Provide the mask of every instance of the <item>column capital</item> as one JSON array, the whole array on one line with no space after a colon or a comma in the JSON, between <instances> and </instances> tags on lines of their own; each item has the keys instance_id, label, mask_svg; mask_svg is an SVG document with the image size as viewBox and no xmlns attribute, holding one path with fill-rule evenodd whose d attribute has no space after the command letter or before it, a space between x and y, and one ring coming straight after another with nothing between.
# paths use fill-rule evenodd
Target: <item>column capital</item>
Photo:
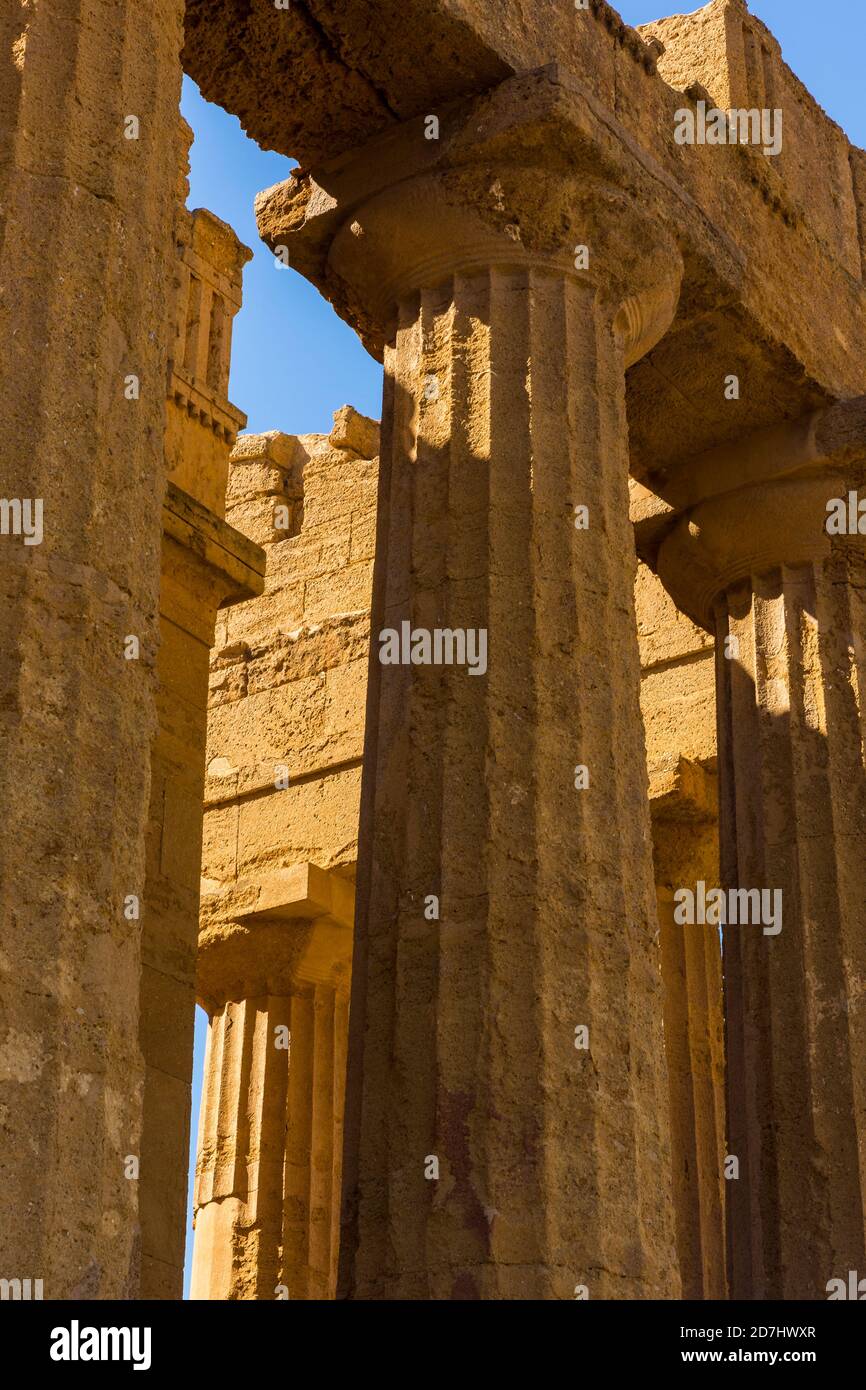
<instances>
[{"instance_id":1,"label":"column capital","mask_svg":"<svg viewBox=\"0 0 866 1390\"><path fill-rule=\"evenodd\" d=\"M484 96L457 103L440 115L409 121L312 175L297 170L289 180L261 193L255 202L260 233L268 245L320 288L378 357L393 329L399 304L406 296L499 267L559 274L596 287L621 335L627 366L651 349L671 324L678 302L684 267L667 188L661 196L647 168L614 137L594 125L580 101L554 71L541 71L509 80Z\"/></svg>"},{"instance_id":2,"label":"column capital","mask_svg":"<svg viewBox=\"0 0 866 1390\"><path fill-rule=\"evenodd\" d=\"M210 1011L230 999L252 998L261 995L288 995L305 986L328 984L344 995L348 990L351 962L354 886L351 881L311 863L299 863L266 875L237 881L221 893L203 895L197 971L197 994Z\"/></svg>"},{"instance_id":3,"label":"column capital","mask_svg":"<svg viewBox=\"0 0 866 1390\"><path fill-rule=\"evenodd\" d=\"M714 605L719 596L739 582L780 567L817 562L864 543L863 532L848 525L851 493L862 492L866 476L866 397L844 401L723 445L667 471L664 478L649 479L649 488L633 483L631 505L639 554L653 567L683 612L712 631ZM831 502L845 508L845 525L831 526Z\"/></svg>"}]
</instances>

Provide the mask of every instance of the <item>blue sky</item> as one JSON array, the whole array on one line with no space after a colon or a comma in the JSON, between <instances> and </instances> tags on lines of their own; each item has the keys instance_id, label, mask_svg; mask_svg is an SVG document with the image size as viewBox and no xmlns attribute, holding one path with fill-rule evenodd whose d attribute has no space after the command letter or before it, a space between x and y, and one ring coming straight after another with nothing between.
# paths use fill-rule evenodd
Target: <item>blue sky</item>
<instances>
[{"instance_id":1,"label":"blue sky","mask_svg":"<svg viewBox=\"0 0 866 1390\"><path fill-rule=\"evenodd\" d=\"M273 258L257 238L252 202L257 192L287 177L293 161L262 151L243 134L238 120L204 101L193 83L185 78L182 111L196 135L191 153L190 207L206 207L229 223L255 254L244 275L244 305L235 322L230 393L233 403L248 414L250 431L277 429L290 433L328 432L333 411L345 402L376 418L380 415L381 369L318 293L292 269L275 270ZM751 0L750 10L768 25L781 43L785 59L832 118L844 128L854 143L866 147L866 114L864 108L863 54L866 49L866 0ZM664 0L624 0L616 6L626 23L641 24L679 10ZM203 1012L197 1009L191 1164L194 1156L206 1028ZM188 1238L187 1277L188 1286L191 1242Z\"/></svg>"},{"instance_id":2,"label":"blue sky","mask_svg":"<svg viewBox=\"0 0 866 1390\"><path fill-rule=\"evenodd\" d=\"M378 419L381 409L381 368L315 289L291 268L276 268L275 260L258 238L253 209L255 194L287 177L294 162L277 154L264 152L242 132L239 120L203 100L193 82L185 77L181 111L195 132L191 161L189 207L206 207L229 224L255 255L244 271L243 306L234 323L230 391L232 402L249 415L249 432L279 429L292 434L330 431L334 409L347 403Z\"/></svg>"}]
</instances>

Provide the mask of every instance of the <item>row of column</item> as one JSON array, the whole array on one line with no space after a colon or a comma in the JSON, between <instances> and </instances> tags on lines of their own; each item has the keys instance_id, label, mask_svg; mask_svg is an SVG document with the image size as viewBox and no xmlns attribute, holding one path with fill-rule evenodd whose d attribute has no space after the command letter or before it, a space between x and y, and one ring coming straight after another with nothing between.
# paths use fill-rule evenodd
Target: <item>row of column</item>
<instances>
[{"instance_id":1,"label":"row of column","mask_svg":"<svg viewBox=\"0 0 866 1390\"><path fill-rule=\"evenodd\" d=\"M334 1297L339 1229L338 1220L342 1157L342 1118L348 1000L330 985L298 986L297 993L229 1000L215 1009L210 1019L199 1132L195 1196L195 1246L191 1292L193 1299L325 1299Z\"/></svg>"},{"instance_id":2,"label":"row of column","mask_svg":"<svg viewBox=\"0 0 866 1390\"><path fill-rule=\"evenodd\" d=\"M345 1215L339 1289L351 1297L677 1297L678 1291L658 941L633 605L634 544L628 520L625 369L670 326L682 267L674 239L630 198L591 174L557 175L556 196L539 200L539 170L506 159L499 179L465 150L445 177L411 176L383 192L383 167L344 217L335 197L311 202L289 235L316 239L309 261L388 344L355 964L347 1070ZM3 303L6 492L44 504L44 539L32 547L5 533L0 554L7 633L2 665L4 858L3 1087L13 1132L4 1136L2 1181L13 1216L5 1278L44 1278L48 1297L121 1297L138 1291L137 1196L124 1165L140 1143L143 1066L137 1038L142 934L123 906L142 889L154 699L168 290L176 165L153 132L176 129L182 4L165 0L105 22L105 4L75 0L69 12L34 6L0 20L7 53L0 89L10 119L0 162L0 279L19 288ZM737 1159L729 1251L734 1294L819 1297L826 1280L864 1267L863 924L857 877L866 831L863 743L863 559L859 537L828 538L825 499L863 481L852 474L766 488L693 508L664 547L659 566L675 598L718 632L723 885L784 892L780 932L725 928L729 1076L728 1147ZM375 634L401 625L484 635L485 666L381 665ZM240 1151L213 1129L219 1201L248 1202L280 1141L235 1112ZM261 1041L272 1007L255 996L219 1005L219 1053L293 1093ZM336 1005L313 990L278 1006L300 1053L299 1079L336 1064ZM334 1233L316 1229L314 1181L302 1160L282 1240L319 1279L333 1280ZM140 637L142 660L123 663L126 635ZM142 138L124 139L128 114L142 113ZM235 1066L215 1112L230 1113ZM45 295L45 266L65 268Z\"/></svg>"},{"instance_id":3,"label":"row of column","mask_svg":"<svg viewBox=\"0 0 866 1390\"><path fill-rule=\"evenodd\" d=\"M866 1184L866 919L862 887L866 825L866 726L863 705L866 673L866 547L855 522L837 537L827 531L835 500L846 503L863 481L866 440L845 471L824 467L811 476L758 485L692 507L660 550L660 573L683 606L716 631L720 798L721 882L725 889L746 888L778 892L779 918L767 932L761 925L729 926L723 929L728 1093L728 1147L739 1162L739 1180L728 1184L730 1281L733 1298L825 1298L829 1282L865 1268L864 1203Z\"/></svg>"},{"instance_id":4,"label":"row of column","mask_svg":"<svg viewBox=\"0 0 866 1390\"><path fill-rule=\"evenodd\" d=\"M384 326L386 380L347 1092L345 1190L340 1293L349 1297L671 1297L679 1293L670 1169L666 1062L632 600L635 552L627 518L626 368L666 331L676 303L679 257L662 230L613 188L561 179L555 227L512 169L489 189L462 174L422 174L362 199L347 185L348 215L335 225L336 175L327 204L295 183L258 205L265 239L297 236L299 261L321 282L352 286L354 314ZM734 1296L822 1297L829 1280L864 1265L863 938L856 869L864 843L860 538L830 543L826 501L851 481L824 471L809 480L739 492L687 510L660 554L659 571L682 610L718 634L723 888L784 895L782 917L723 927L729 1077L725 1144L712 1090L713 1049L699 1045L688 1058L699 1119L694 1156L715 1213L727 1197L730 1286ZM425 664L424 656L382 665L376 634L409 631L485 633L485 671ZM662 943L693 993L719 984L704 930L699 960L694 939ZM703 1287L724 1291L726 1258L712 1233L693 1257ZM589 227L590 255L568 257ZM701 927L674 922L686 939Z\"/></svg>"},{"instance_id":5,"label":"row of column","mask_svg":"<svg viewBox=\"0 0 866 1390\"><path fill-rule=\"evenodd\" d=\"M858 482L858 470L777 481L691 506L662 546L657 567L682 609L717 632L722 869L669 834L678 852L652 866L639 730L622 406L624 348L592 287L543 268L507 264L459 275L401 300L394 342L387 351L379 530L347 1102L346 1192L340 1294L366 1298L668 1296L706 1296L814 1298L864 1263L863 905L858 892L866 818L862 697L866 651L866 550L858 534L828 535L828 501ZM485 631L488 666L477 680L459 666L381 665L375 635L408 619L413 630ZM723 919L726 1058L717 1027L722 968L719 925L682 922L674 903L690 872L780 904L777 915L735 924ZM274 1188L273 1232L287 1219L292 1159L286 1146ZM313 1099L287 1127L293 1144L309 1142ZM232 1077L241 1071L251 1025L238 1023ZM576 496L598 525L581 534L571 519ZM285 1073L271 1092L276 1115L284 1114ZM312 1056L300 1028L302 1091ZM657 931L650 896L653 873L660 884ZM283 1274L306 1298L315 1283ZM726 1063L727 1114L718 1102Z\"/></svg>"}]
</instances>

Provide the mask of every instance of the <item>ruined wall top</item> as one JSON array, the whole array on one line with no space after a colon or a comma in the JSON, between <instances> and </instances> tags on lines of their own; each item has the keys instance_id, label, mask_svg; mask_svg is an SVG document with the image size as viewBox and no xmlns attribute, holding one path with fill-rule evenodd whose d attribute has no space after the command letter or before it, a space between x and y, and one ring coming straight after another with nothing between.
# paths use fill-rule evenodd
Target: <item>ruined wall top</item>
<instances>
[{"instance_id":1,"label":"ruined wall top","mask_svg":"<svg viewBox=\"0 0 866 1390\"><path fill-rule=\"evenodd\" d=\"M771 166L779 177L776 196L784 192L791 206L782 209L790 217L802 220L835 258L856 278L861 279L866 245L863 226L864 152L851 145L841 127L831 120L784 60L780 44L767 26L749 12L746 0L714 0L692 14L671 16L640 27L638 31L653 49L659 74L670 87L722 109L783 111L783 137ZM743 147L742 153L747 161L751 152Z\"/></svg>"}]
</instances>

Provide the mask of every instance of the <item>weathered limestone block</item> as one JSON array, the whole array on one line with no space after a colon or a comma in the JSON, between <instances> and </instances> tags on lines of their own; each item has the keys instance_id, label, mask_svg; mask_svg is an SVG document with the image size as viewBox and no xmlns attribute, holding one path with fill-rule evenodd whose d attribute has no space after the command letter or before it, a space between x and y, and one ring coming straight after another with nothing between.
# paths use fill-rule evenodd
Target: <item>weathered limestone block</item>
<instances>
[{"instance_id":1,"label":"weathered limestone block","mask_svg":"<svg viewBox=\"0 0 866 1390\"><path fill-rule=\"evenodd\" d=\"M298 179L260 199L260 228L386 340L386 385L349 1060L342 1293L353 1297L574 1297L578 1285L595 1297L675 1296L679 1291L669 1179L667 1087L633 592L635 567L628 511L624 368L662 336L674 311L679 280L678 249L662 228L611 188L532 165L537 149L520 125L537 117L514 93L515 107L468 118L448 155L420 158L416 130L368 149L322 195ZM457 666L380 665L379 633L402 625L485 632L490 666L477 680ZM592 247L589 273L576 269L575 246L585 239ZM576 764L589 768L590 790L575 790ZM576 506L589 508L589 530L575 529ZM408 177L413 157L428 169ZM588 1049L575 1040L588 1027Z\"/></svg>"},{"instance_id":2,"label":"weathered limestone block","mask_svg":"<svg viewBox=\"0 0 866 1390\"><path fill-rule=\"evenodd\" d=\"M189 0L186 11L184 65L209 99L220 101L239 115L247 131L266 148L276 148L306 159L337 154L391 123L427 109L445 94L445 100L489 85L505 76L509 69L476 32L475 15L461 16L452 4L427 4L422 0L363 0L352 4L308 3L280 10L267 0L227 0L215 8L204 0ZM291 89L295 99L287 103L281 93ZM281 71L282 83L273 83L274 70ZM327 103L321 100L326 89L331 94Z\"/></svg>"},{"instance_id":3,"label":"weathered limestone block","mask_svg":"<svg viewBox=\"0 0 866 1390\"><path fill-rule=\"evenodd\" d=\"M865 543L857 531L828 534L828 502L862 489L866 468L863 400L779 428L774 438L743 442L737 475L719 473L715 495L701 502L701 460L695 500L688 500L689 479L679 480L682 509L658 549L658 573L683 609L716 633L720 747L721 883L726 888L779 890L782 897L781 930L764 922L724 927L729 1149L739 1160L739 1180L728 1183L730 1281L733 1297L822 1298L829 1280L864 1265L864 1176L866 1172L866 1030L862 983L866 975L866 924L860 883L866 836L866 773L862 757Z\"/></svg>"},{"instance_id":4,"label":"weathered limestone block","mask_svg":"<svg viewBox=\"0 0 866 1390\"><path fill-rule=\"evenodd\" d=\"M3 411L2 496L42 502L42 543L24 546L22 535L0 536L0 605L4 614L0 671L2 953L0 959L0 1184L3 1194L2 1276L41 1278L46 1299L131 1297L139 1290L138 1184L127 1174L140 1145L143 1067L138 1037L141 923L124 918L124 898L144 891L150 743L155 731L156 658L167 356L166 309L172 272L175 185L182 155L178 131L182 2L159 0L144 6L121 0L72 0L58 4L5 4L0 15L0 397ZM124 661L124 637L132 633L140 640L140 659ZM139 139L124 138L129 114L139 117Z\"/></svg>"}]
</instances>

